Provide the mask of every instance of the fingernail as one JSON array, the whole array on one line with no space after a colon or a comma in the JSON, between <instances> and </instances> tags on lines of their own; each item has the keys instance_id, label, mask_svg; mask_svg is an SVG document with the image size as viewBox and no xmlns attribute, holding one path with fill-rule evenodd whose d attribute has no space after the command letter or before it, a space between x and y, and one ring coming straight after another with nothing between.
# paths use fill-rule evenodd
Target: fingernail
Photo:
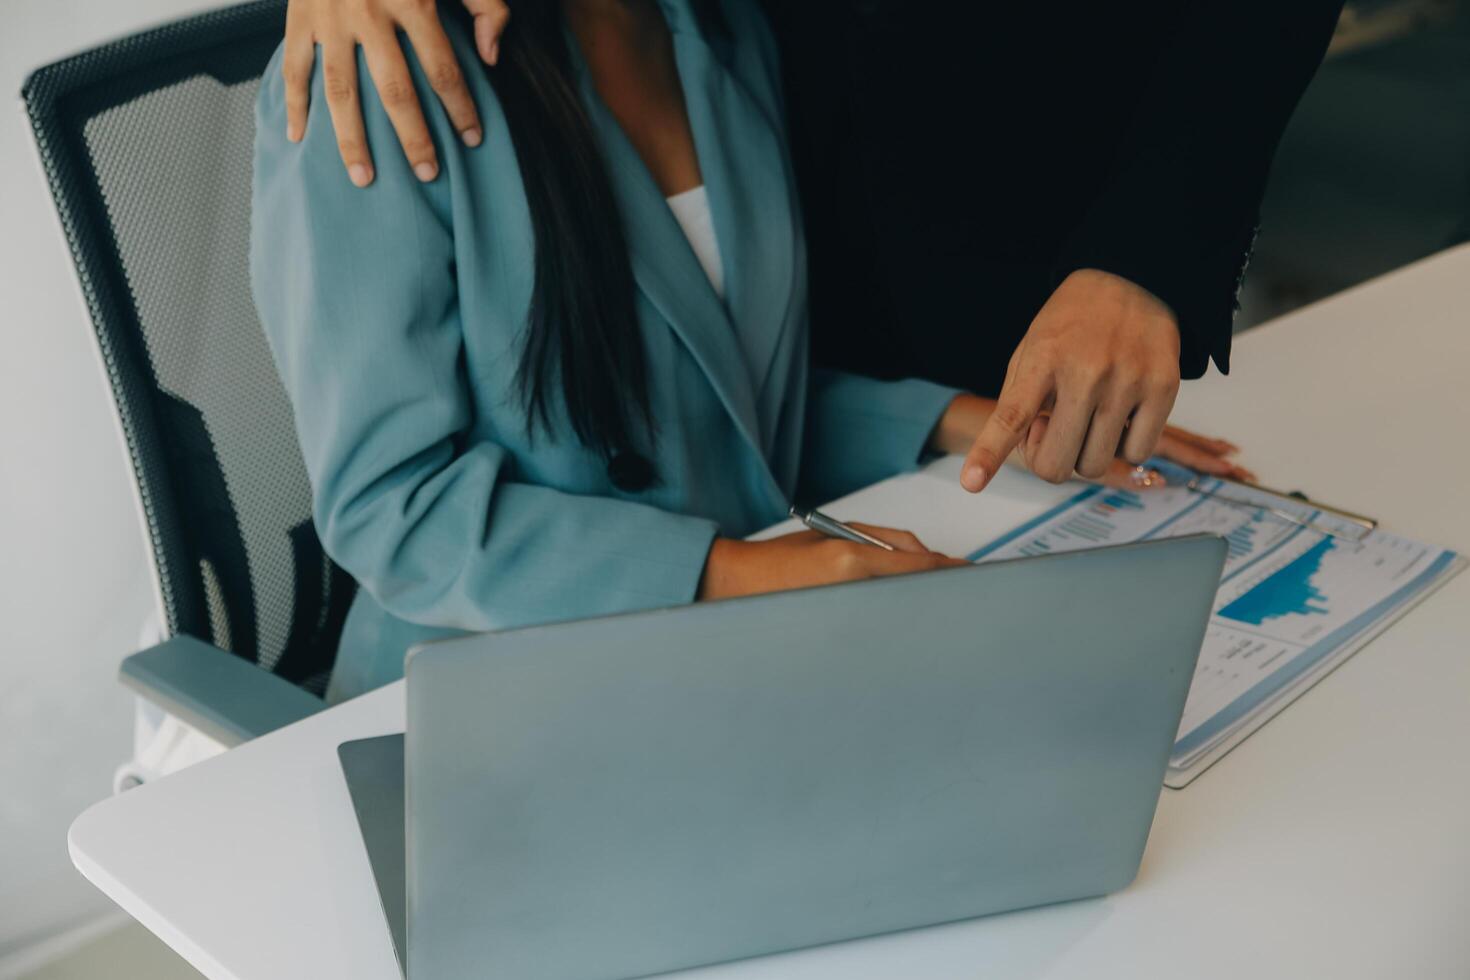
<instances>
[{"instance_id":1,"label":"fingernail","mask_svg":"<svg viewBox=\"0 0 1470 980\"><path fill-rule=\"evenodd\" d=\"M466 130L462 135L463 141L467 146L474 147L478 147L481 143L483 139L483 132L477 127Z\"/></svg>"},{"instance_id":2,"label":"fingernail","mask_svg":"<svg viewBox=\"0 0 1470 980\"><path fill-rule=\"evenodd\" d=\"M435 179L437 172L437 168L433 163L427 162L422 162L413 166L413 170L417 178L422 182L429 182Z\"/></svg>"},{"instance_id":3,"label":"fingernail","mask_svg":"<svg viewBox=\"0 0 1470 980\"><path fill-rule=\"evenodd\" d=\"M303 139L303 133L301 127L295 124L288 125L287 136L289 142L298 143Z\"/></svg>"},{"instance_id":4,"label":"fingernail","mask_svg":"<svg viewBox=\"0 0 1470 980\"><path fill-rule=\"evenodd\" d=\"M961 475L961 485L970 492L979 492L986 484L987 474L983 467L976 465L969 465L964 468Z\"/></svg>"},{"instance_id":5,"label":"fingernail","mask_svg":"<svg viewBox=\"0 0 1470 980\"><path fill-rule=\"evenodd\" d=\"M493 66L498 64L498 60L500 51L500 45L498 40L491 44L488 60L488 63Z\"/></svg>"},{"instance_id":6,"label":"fingernail","mask_svg":"<svg viewBox=\"0 0 1470 980\"><path fill-rule=\"evenodd\" d=\"M362 164L352 164L349 169L349 177L352 183L358 187L366 187L371 181L371 172L368 167Z\"/></svg>"}]
</instances>

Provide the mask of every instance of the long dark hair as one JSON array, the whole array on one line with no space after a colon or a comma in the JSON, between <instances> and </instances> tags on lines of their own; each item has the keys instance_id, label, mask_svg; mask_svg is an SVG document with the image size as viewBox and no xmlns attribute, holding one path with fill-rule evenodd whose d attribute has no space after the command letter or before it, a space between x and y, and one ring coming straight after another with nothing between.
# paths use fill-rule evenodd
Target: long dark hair
<instances>
[{"instance_id":1,"label":"long dark hair","mask_svg":"<svg viewBox=\"0 0 1470 980\"><path fill-rule=\"evenodd\" d=\"M509 126L526 195L535 239L535 277L522 354L516 372L517 393L526 406L529 430L551 428L553 385L558 377L568 420L579 441L607 458L636 452L637 433L655 436L642 336L636 312L634 280L618 204L588 112L580 98L568 42L562 0L515 0L498 67L486 69ZM729 33L717 0L693 0L700 28L713 36Z\"/></svg>"}]
</instances>

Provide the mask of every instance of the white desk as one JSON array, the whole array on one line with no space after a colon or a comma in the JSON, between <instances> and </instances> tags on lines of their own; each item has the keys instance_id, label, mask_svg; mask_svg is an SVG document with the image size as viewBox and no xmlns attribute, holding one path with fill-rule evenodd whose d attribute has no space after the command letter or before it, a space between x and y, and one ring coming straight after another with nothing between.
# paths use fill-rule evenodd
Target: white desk
<instances>
[{"instance_id":1,"label":"white desk","mask_svg":"<svg viewBox=\"0 0 1470 980\"><path fill-rule=\"evenodd\" d=\"M1470 574L1454 580L1184 791L1164 793L1138 882L1111 897L695 971L685 976L737 980L841 978L1286 978L1458 978L1470 972ZM402 686L397 684L89 809L70 830L72 859L89 879L210 977L220 980L398 980L390 942L334 753L337 742L402 729ZM1270 483L1318 493L1332 502L1378 516L1393 530L1470 552L1470 463L1465 368L1470 358L1470 249L1467 245L1305 310L1240 338L1233 377L1186 384L1176 418L1247 446L1246 460ZM869 493L861 517L912 528L936 547L955 539L954 527L934 526L932 502L956 493L949 459L900 494ZM1059 493L1052 487L1030 502L1017 498L1018 476L973 501L974 522L1002 528Z\"/></svg>"}]
</instances>

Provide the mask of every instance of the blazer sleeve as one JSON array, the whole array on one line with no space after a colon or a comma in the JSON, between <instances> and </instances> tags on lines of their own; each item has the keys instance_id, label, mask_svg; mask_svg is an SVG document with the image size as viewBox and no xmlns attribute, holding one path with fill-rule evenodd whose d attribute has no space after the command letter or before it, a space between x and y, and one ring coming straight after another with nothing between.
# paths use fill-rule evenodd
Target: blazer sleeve
<instances>
[{"instance_id":1,"label":"blazer sleeve","mask_svg":"<svg viewBox=\"0 0 1470 980\"><path fill-rule=\"evenodd\" d=\"M364 72L360 92L378 177L366 190L352 187L344 174L326 111L313 111L303 145L288 144L278 63L267 69L258 106L252 268L257 305L294 410L302 450L314 492L314 517L324 548L393 616L422 625L474 631L684 603L694 599L716 524L614 497L579 495L517 481L512 455L499 444L468 439L473 417L457 295L450 197L456 139L415 61L410 59L423 105L429 109L444 176L422 185L410 173L374 87ZM481 105L488 126L505 125L495 106ZM325 106L320 76L314 81L313 106Z\"/></svg>"},{"instance_id":2,"label":"blazer sleeve","mask_svg":"<svg viewBox=\"0 0 1470 980\"><path fill-rule=\"evenodd\" d=\"M1160 56L1102 193L1067 246L1055 274L1058 282L1076 268L1097 267L1137 282L1171 306L1181 329L1181 373L1188 378L1203 375L1211 358L1226 372L1238 290L1254 243L1260 203L1273 154L1291 114L1323 56L1343 0L1230 0L1181 5L1177 27Z\"/></svg>"},{"instance_id":3,"label":"blazer sleeve","mask_svg":"<svg viewBox=\"0 0 1470 980\"><path fill-rule=\"evenodd\" d=\"M879 480L915 469L925 456L930 435L959 390L921 379L882 381L842 371L816 367L811 370L802 464L796 497L804 503L819 504L845 495Z\"/></svg>"}]
</instances>

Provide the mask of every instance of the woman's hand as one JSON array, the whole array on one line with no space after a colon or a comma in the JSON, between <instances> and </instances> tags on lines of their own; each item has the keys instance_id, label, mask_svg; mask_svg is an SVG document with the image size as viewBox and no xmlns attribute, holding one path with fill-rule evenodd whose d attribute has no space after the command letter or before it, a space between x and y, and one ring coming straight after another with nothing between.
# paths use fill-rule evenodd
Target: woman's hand
<instances>
[{"instance_id":1,"label":"woman's hand","mask_svg":"<svg viewBox=\"0 0 1470 980\"><path fill-rule=\"evenodd\" d=\"M771 592L964 565L969 562L930 551L915 536L906 531L863 524L852 525L894 546L892 553L872 545L832 538L808 529L763 541L745 541L717 538L709 553L697 598L707 600Z\"/></svg>"},{"instance_id":2,"label":"woman's hand","mask_svg":"<svg viewBox=\"0 0 1470 980\"><path fill-rule=\"evenodd\" d=\"M464 142L476 147L484 140L481 124L458 61L441 24L434 0L289 0L283 63L288 121L287 138L299 143L306 131L312 73L316 57L315 44L320 44L325 95L343 162L354 185L366 187L374 175L358 95L357 46L364 48L369 71L411 166L420 180L431 181L439 174L437 156L396 31L404 30L431 84ZM500 38L511 13L504 0L461 0L474 17L475 42L479 56L489 66L498 60Z\"/></svg>"}]
</instances>

